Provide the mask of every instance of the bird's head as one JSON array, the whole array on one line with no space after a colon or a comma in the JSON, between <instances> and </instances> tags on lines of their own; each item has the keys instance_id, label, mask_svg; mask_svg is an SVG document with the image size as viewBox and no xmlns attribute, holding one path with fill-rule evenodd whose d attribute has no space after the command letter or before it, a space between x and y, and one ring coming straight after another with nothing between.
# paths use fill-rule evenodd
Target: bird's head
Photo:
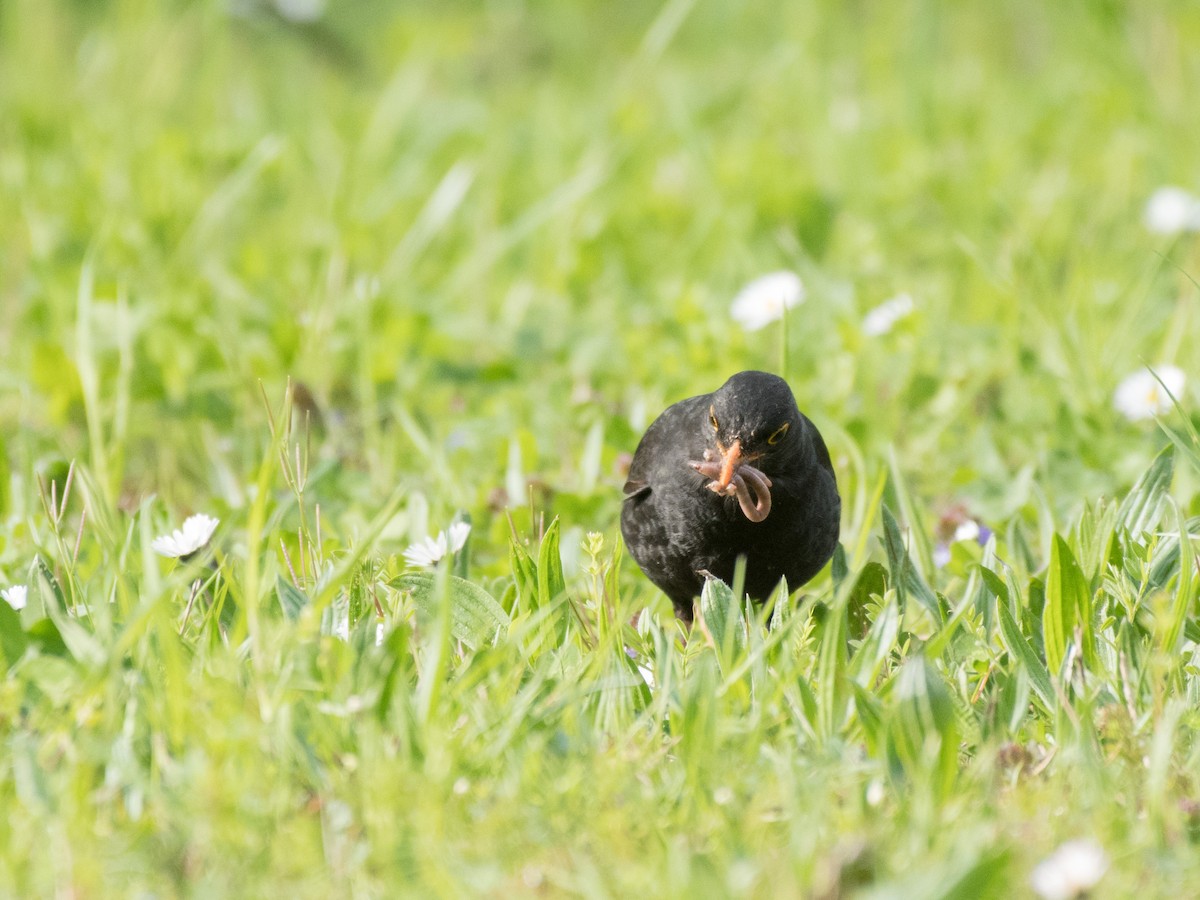
<instances>
[{"instance_id":1,"label":"bird's head","mask_svg":"<svg viewBox=\"0 0 1200 900\"><path fill-rule=\"evenodd\" d=\"M751 522L761 522L768 516L771 506L771 473L802 452L803 421L790 388L783 379L765 372L747 371L733 376L713 394L705 422L700 427L706 436L707 445L702 460L689 461L691 466L710 480L706 487L721 496L736 496L742 511Z\"/></svg>"}]
</instances>

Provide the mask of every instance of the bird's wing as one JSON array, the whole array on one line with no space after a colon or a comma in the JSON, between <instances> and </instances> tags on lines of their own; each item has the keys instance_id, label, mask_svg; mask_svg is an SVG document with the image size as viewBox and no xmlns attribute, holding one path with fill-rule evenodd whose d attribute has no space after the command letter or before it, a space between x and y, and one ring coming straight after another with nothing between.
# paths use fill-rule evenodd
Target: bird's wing
<instances>
[{"instance_id":1,"label":"bird's wing","mask_svg":"<svg viewBox=\"0 0 1200 900\"><path fill-rule=\"evenodd\" d=\"M684 435L698 416L703 416L709 403L710 394L686 399L670 406L650 425L640 441L630 465L629 476L623 488L626 500L646 496L652 489L652 485L655 480L655 471L675 458L686 459L686 453L681 444Z\"/></svg>"},{"instance_id":2,"label":"bird's wing","mask_svg":"<svg viewBox=\"0 0 1200 900\"><path fill-rule=\"evenodd\" d=\"M641 480L631 479L626 481L623 487L624 499L628 500L647 495L651 492L651 487L648 482Z\"/></svg>"},{"instance_id":3,"label":"bird's wing","mask_svg":"<svg viewBox=\"0 0 1200 900\"><path fill-rule=\"evenodd\" d=\"M801 417L805 423L812 440L818 463L826 469L832 471L833 469L831 458L826 445L822 436L814 424L801 412Z\"/></svg>"}]
</instances>

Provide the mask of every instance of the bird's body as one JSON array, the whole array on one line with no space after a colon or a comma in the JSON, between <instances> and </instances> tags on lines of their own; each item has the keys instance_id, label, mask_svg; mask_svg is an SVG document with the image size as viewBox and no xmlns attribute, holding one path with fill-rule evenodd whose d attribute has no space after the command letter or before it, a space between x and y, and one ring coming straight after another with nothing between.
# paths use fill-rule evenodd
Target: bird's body
<instances>
[{"instance_id":1,"label":"bird's body","mask_svg":"<svg viewBox=\"0 0 1200 900\"><path fill-rule=\"evenodd\" d=\"M731 584L738 556L746 558L745 590L754 600L765 600L784 578L791 590L810 580L828 561L837 545L840 517L840 500L828 451L817 429L799 410L786 381L764 372L741 372L713 393L690 398L672 405L653 422L638 445L630 467L621 522L625 543L641 569L672 601L679 618L691 621L693 602L708 575Z\"/></svg>"}]
</instances>

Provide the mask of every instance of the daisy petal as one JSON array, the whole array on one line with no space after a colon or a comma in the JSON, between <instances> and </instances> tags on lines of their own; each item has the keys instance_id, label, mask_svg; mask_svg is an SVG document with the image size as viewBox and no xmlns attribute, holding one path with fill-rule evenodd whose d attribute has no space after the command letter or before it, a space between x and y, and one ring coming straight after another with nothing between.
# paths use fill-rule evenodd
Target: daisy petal
<instances>
[{"instance_id":1,"label":"daisy petal","mask_svg":"<svg viewBox=\"0 0 1200 900\"><path fill-rule=\"evenodd\" d=\"M785 310L801 302L805 296L805 288L798 275L790 271L778 271L760 277L750 282L736 295L731 307L731 317L747 331L755 331L781 318Z\"/></svg>"},{"instance_id":2,"label":"daisy petal","mask_svg":"<svg viewBox=\"0 0 1200 900\"><path fill-rule=\"evenodd\" d=\"M22 610L27 604L27 587L23 585L14 585L6 589L0 591L0 597L4 600L15 610Z\"/></svg>"},{"instance_id":3,"label":"daisy petal","mask_svg":"<svg viewBox=\"0 0 1200 900\"><path fill-rule=\"evenodd\" d=\"M1108 868L1109 861L1102 847L1092 839L1076 839L1063 844L1050 856L1037 865L1031 875L1030 882L1035 892L1045 900L1069 900L1083 896L1097 884Z\"/></svg>"},{"instance_id":4,"label":"daisy petal","mask_svg":"<svg viewBox=\"0 0 1200 900\"><path fill-rule=\"evenodd\" d=\"M464 546L472 526L468 523L459 521L451 524L447 531L448 541L448 545L450 552L458 552Z\"/></svg>"},{"instance_id":5,"label":"daisy petal","mask_svg":"<svg viewBox=\"0 0 1200 900\"><path fill-rule=\"evenodd\" d=\"M208 544L219 523L218 519L202 514L197 514L188 518L180 529L175 530L169 535L159 536L152 541L151 548L157 553L165 557L176 558L184 557L196 552Z\"/></svg>"},{"instance_id":6,"label":"daisy petal","mask_svg":"<svg viewBox=\"0 0 1200 900\"><path fill-rule=\"evenodd\" d=\"M1144 222L1149 231L1160 234L1171 235L1186 231L1200 231L1200 198L1181 188L1172 186L1165 186L1155 191L1148 200L1144 213Z\"/></svg>"},{"instance_id":7,"label":"daisy petal","mask_svg":"<svg viewBox=\"0 0 1200 900\"><path fill-rule=\"evenodd\" d=\"M880 336L891 331L897 322L911 314L915 308L913 298L908 293L902 293L886 301L869 311L864 318L861 326L863 334L869 336Z\"/></svg>"}]
</instances>

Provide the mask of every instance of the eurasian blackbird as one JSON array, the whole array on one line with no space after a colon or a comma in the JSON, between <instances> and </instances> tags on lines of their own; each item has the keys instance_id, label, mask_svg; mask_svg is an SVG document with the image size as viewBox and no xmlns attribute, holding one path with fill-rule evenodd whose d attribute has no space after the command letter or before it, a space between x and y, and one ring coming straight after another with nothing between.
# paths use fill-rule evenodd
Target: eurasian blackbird
<instances>
[{"instance_id":1,"label":"eurasian blackbird","mask_svg":"<svg viewBox=\"0 0 1200 900\"><path fill-rule=\"evenodd\" d=\"M771 373L746 371L734 375L716 391L671 404L650 426L638 445L630 466L621 519L625 543L641 569L672 600L677 617L691 623L694 602L708 576L732 584L737 557L746 557L745 590L755 600L764 601L785 577L790 590L810 580L831 557L839 539L840 500L828 450L814 424L800 412L787 382Z\"/></svg>"}]
</instances>

